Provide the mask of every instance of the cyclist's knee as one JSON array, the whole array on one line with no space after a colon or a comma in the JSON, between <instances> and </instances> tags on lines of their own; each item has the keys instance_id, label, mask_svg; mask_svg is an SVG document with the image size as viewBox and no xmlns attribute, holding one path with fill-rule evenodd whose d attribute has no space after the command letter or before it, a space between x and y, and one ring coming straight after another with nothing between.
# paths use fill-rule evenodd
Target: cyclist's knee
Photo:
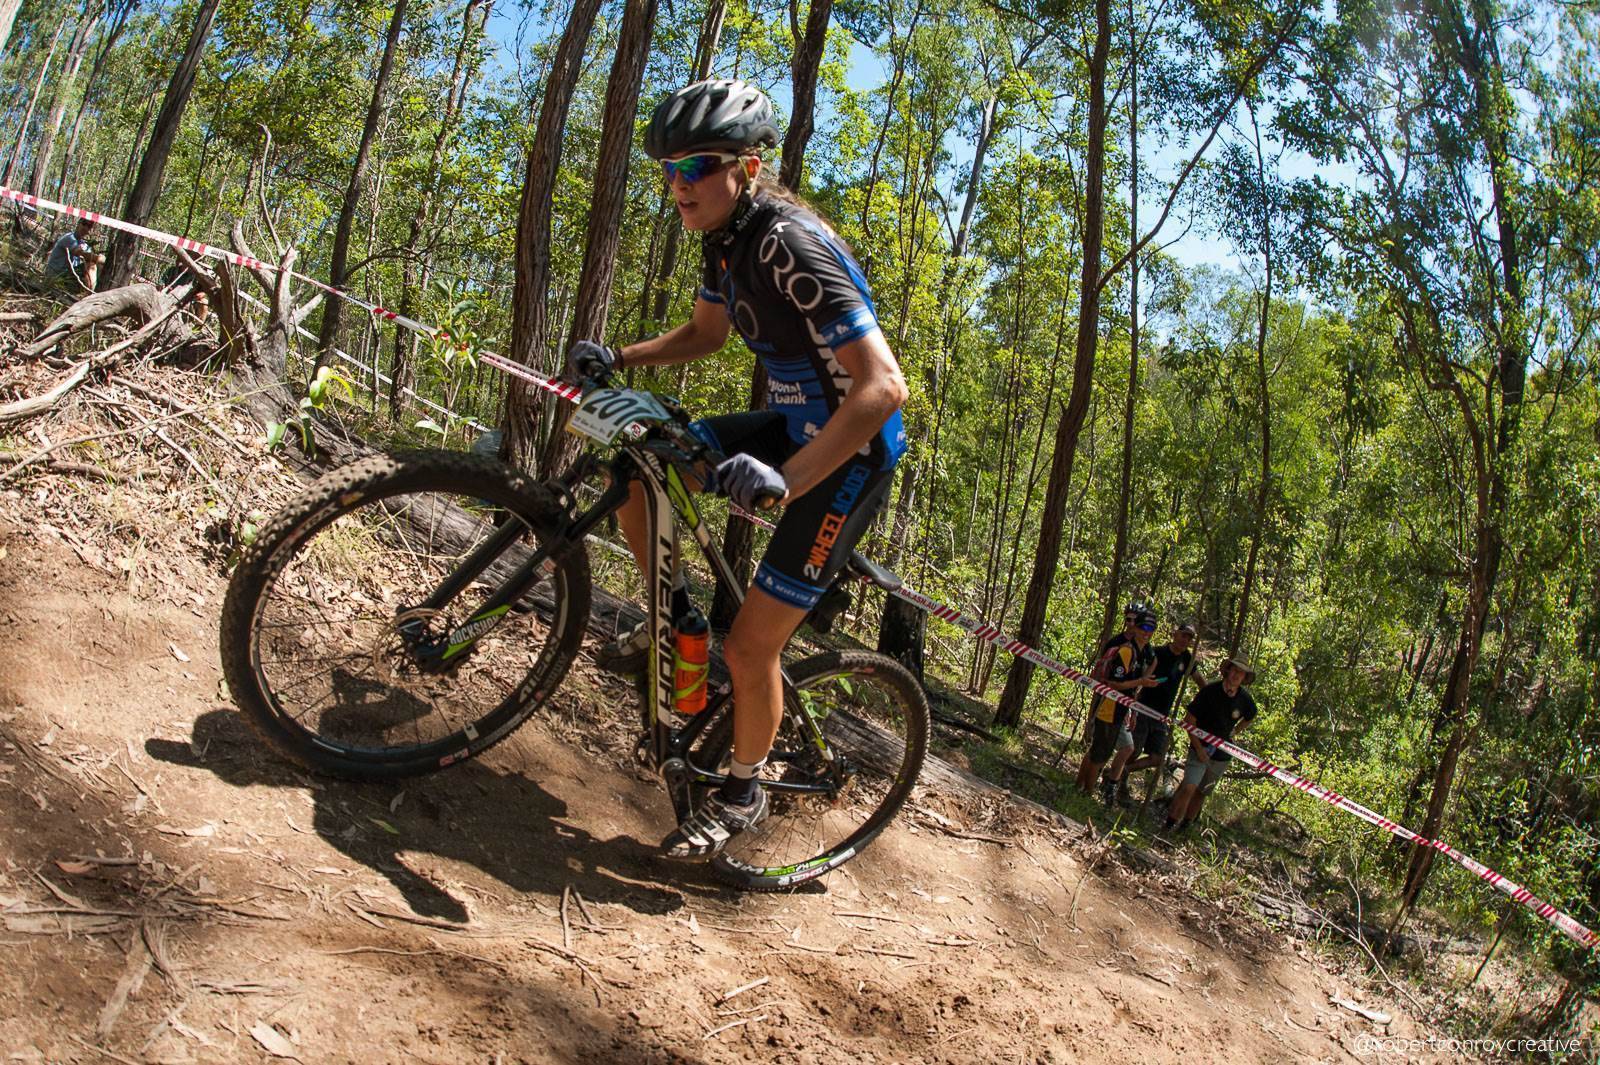
<instances>
[{"instance_id":1,"label":"cyclist's knee","mask_svg":"<svg viewBox=\"0 0 1600 1065\"><path fill-rule=\"evenodd\" d=\"M731 673L736 676L756 673L769 668L776 662L780 648L776 649L748 627L741 627L736 623L725 639L723 645L724 659Z\"/></svg>"}]
</instances>

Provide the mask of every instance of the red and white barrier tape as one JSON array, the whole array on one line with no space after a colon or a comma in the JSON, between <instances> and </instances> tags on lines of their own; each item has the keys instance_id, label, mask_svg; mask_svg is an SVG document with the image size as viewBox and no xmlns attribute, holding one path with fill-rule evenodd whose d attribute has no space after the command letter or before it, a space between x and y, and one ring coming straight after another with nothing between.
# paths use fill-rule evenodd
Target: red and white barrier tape
<instances>
[{"instance_id":1,"label":"red and white barrier tape","mask_svg":"<svg viewBox=\"0 0 1600 1065\"><path fill-rule=\"evenodd\" d=\"M245 268L287 273L294 278L364 309L373 316L435 339L449 339L449 334L445 331L365 300L353 294L296 271L283 271L281 266L187 238L177 236L69 205L34 196L0 185L0 199L8 199L32 208L84 219L199 256L221 259ZM479 352L479 358L487 365L566 399L575 401L581 398L581 391L572 385L549 379L515 361L491 352Z\"/></svg>"},{"instance_id":2,"label":"red and white barrier tape","mask_svg":"<svg viewBox=\"0 0 1600 1065\"><path fill-rule=\"evenodd\" d=\"M1600 935L1526 889L1440 840L1429 839L1383 817L1355 801L1282 768L1204 730L1178 723L1200 741L1217 747L1287 787L1302 791L1410 843L1435 849L1543 919L1586 948L1600 944ZM1166 723L1166 716L1015 639L1006 637L998 628L903 586L892 594L1014 656L1022 658L1147 717ZM253 258L0 186L0 199L8 199L33 207L92 221L198 255L219 258L249 268L281 272L281 267ZM444 331L389 310L298 272L289 271L290 276L361 307L376 317L433 338L449 338ZM518 362L490 352L479 353L483 363L571 401L581 400L581 391L572 385L548 379ZM769 530L775 527L770 522L736 507L734 512Z\"/></svg>"},{"instance_id":3,"label":"red and white barrier tape","mask_svg":"<svg viewBox=\"0 0 1600 1065\"><path fill-rule=\"evenodd\" d=\"M1186 726L1181 721L1177 724L1201 741L1217 747L1287 787L1302 791L1406 841L1435 849L1547 921L1586 948L1600 943L1600 935L1528 890L1440 840L1425 838L1343 795L1275 765L1253 753L1195 726ZM1149 718L1166 724L1168 717L1015 639L1008 638L992 625L968 617L907 587L893 594L987 642L1065 678Z\"/></svg>"}]
</instances>

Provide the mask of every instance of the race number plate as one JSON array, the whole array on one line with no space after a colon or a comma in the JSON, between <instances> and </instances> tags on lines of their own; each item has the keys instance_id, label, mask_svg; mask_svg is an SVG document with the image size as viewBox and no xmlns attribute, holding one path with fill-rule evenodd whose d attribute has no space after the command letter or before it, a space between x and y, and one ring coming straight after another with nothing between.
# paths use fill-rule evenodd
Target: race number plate
<instances>
[{"instance_id":1,"label":"race number plate","mask_svg":"<svg viewBox=\"0 0 1600 1065\"><path fill-rule=\"evenodd\" d=\"M613 389L600 389L587 393L568 425L570 431L608 445L614 442L618 436L634 427L670 420L670 414L651 393L631 390Z\"/></svg>"}]
</instances>

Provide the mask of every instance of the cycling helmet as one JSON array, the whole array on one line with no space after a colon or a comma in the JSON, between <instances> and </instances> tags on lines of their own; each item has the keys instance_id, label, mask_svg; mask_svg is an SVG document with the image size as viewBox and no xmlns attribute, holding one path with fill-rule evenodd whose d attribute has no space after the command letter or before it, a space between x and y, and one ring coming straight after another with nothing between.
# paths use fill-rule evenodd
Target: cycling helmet
<instances>
[{"instance_id":1,"label":"cycling helmet","mask_svg":"<svg viewBox=\"0 0 1600 1065\"><path fill-rule=\"evenodd\" d=\"M779 138L771 103L762 91L742 81L715 79L693 83L672 93L657 106L645 131L644 146L646 153L654 159L672 158L694 150L737 152L752 148L777 146Z\"/></svg>"},{"instance_id":2,"label":"cycling helmet","mask_svg":"<svg viewBox=\"0 0 1600 1065\"><path fill-rule=\"evenodd\" d=\"M1134 620L1136 626L1147 631L1153 631L1159 620L1157 612L1147 604L1140 604L1140 608L1136 613Z\"/></svg>"}]
</instances>

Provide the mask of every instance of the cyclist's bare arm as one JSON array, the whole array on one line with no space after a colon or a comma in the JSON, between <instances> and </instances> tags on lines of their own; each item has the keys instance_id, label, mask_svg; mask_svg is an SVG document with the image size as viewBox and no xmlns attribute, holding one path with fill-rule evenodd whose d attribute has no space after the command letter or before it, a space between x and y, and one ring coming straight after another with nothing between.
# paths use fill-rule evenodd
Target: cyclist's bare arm
<instances>
[{"instance_id":1,"label":"cyclist's bare arm","mask_svg":"<svg viewBox=\"0 0 1600 1065\"><path fill-rule=\"evenodd\" d=\"M622 348L624 367L670 365L698 360L719 350L729 338L730 326L726 313L720 304L697 298L689 321L657 336Z\"/></svg>"},{"instance_id":2,"label":"cyclist's bare arm","mask_svg":"<svg viewBox=\"0 0 1600 1065\"><path fill-rule=\"evenodd\" d=\"M908 389L897 362L881 330L875 330L834 350L835 358L853 379L849 392L818 433L785 462L781 471L789 487L785 502L802 496L840 467L872 439L907 399Z\"/></svg>"}]
</instances>

